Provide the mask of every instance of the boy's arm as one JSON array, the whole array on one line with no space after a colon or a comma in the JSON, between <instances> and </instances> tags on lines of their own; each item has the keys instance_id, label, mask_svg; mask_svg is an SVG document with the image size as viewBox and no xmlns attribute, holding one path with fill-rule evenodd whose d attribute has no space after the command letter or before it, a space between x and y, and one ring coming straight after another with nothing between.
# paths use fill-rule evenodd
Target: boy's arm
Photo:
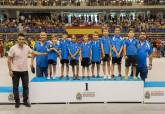
<instances>
[{"instance_id":1,"label":"boy's arm","mask_svg":"<svg viewBox=\"0 0 165 114\"><path fill-rule=\"evenodd\" d=\"M74 57L71 52L70 49L68 49L70 57L73 58L74 58Z\"/></svg>"},{"instance_id":2,"label":"boy's arm","mask_svg":"<svg viewBox=\"0 0 165 114\"><path fill-rule=\"evenodd\" d=\"M92 59L92 49L90 49L90 62Z\"/></svg>"},{"instance_id":3,"label":"boy's arm","mask_svg":"<svg viewBox=\"0 0 165 114\"><path fill-rule=\"evenodd\" d=\"M80 62L82 59L82 50L80 48Z\"/></svg>"},{"instance_id":4,"label":"boy's arm","mask_svg":"<svg viewBox=\"0 0 165 114\"><path fill-rule=\"evenodd\" d=\"M119 57L120 55L121 54L123 50L123 46L121 46L119 53Z\"/></svg>"},{"instance_id":5,"label":"boy's arm","mask_svg":"<svg viewBox=\"0 0 165 114\"><path fill-rule=\"evenodd\" d=\"M105 56L103 44L101 42L101 52L104 58L104 56Z\"/></svg>"},{"instance_id":6,"label":"boy's arm","mask_svg":"<svg viewBox=\"0 0 165 114\"><path fill-rule=\"evenodd\" d=\"M125 44L123 48L124 50L124 57L126 57L126 46Z\"/></svg>"},{"instance_id":7,"label":"boy's arm","mask_svg":"<svg viewBox=\"0 0 165 114\"><path fill-rule=\"evenodd\" d=\"M79 55L80 49L78 49L73 56L76 57L77 55L78 53Z\"/></svg>"},{"instance_id":8,"label":"boy's arm","mask_svg":"<svg viewBox=\"0 0 165 114\"><path fill-rule=\"evenodd\" d=\"M61 52L55 48L53 48L53 52L54 51L57 53Z\"/></svg>"},{"instance_id":9,"label":"boy's arm","mask_svg":"<svg viewBox=\"0 0 165 114\"><path fill-rule=\"evenodd\" d=\"M113 46L112 45L112 49L116 54L117 56L118 53L115 47Z\"/></svg>"},{"instance_id":10,"label":"boy's arm","mask_svg":"<svg viewBox=\"0 0 165 114\"><path fill-rule=\"evenodd\" d=\"M112 54L112 45L110 45L110 55L109 55L111 58Z\"/></svg>"}]
</instances>

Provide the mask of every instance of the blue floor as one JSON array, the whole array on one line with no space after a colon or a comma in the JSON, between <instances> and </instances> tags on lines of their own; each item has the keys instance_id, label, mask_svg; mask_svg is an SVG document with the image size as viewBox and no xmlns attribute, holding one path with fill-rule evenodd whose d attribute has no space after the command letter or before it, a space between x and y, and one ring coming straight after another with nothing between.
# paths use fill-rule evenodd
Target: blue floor
<instances>
[{"instance_id":1,"label":"blue floor","mask_svg":"<svg viewBox=\"0 0 165 114\"><path fill-rule=\"evenodd\" d=\"M146 82L144 83L144 87L165 87L165 82L161 81L163 82Z\"/></svg>"},{"instance_id":2,"label":"blue floor","mask_svg":"<svg viewBox=\"0 0 165 114\"><path fill-rule=\"evenodd\" d=\"M9 93L13 92L13 90L11 86L6 86L8 87L4 86L6 87L0 87L0 93ZM23 91L22 87L19 87L19 91L22 92Z\"/></svg>"},{"instance_id":3,"label":"blue floor","mask_svg":"<svg viewBox=\"0 0 165 114\"><path fill-rule=\"evenodd\" d=\"M90 80L87 79L87 77L84 78L86 79L82 79L82 77L80 77L80 80L73 80L73 77L69 77L69 79L68 81L66 77L64 77L61 79L58 77L57 76L54 80L53 78L49 79L48 79L44 77L35 77L30 81L33 82L62 82L66 81L64 82L70 81L141 81L141 80L139 77L137 80L133 80L132 76L131 78L130 76L128 80L124 80L124 77L121 78L117 76L116 76L112 79L104 79L103 77L95 78L97 77L94 78L90 77Z\"/></svg>"}]
</instances>

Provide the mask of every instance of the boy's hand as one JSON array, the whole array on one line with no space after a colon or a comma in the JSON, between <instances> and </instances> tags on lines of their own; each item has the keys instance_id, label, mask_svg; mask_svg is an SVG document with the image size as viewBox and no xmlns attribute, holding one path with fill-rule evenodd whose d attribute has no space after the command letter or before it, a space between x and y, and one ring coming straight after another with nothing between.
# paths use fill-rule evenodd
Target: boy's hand
<instances>
[{"instance_id":1,"label":"boy's hand","mask_svg":"<svg viewBox=\"0 0 165 114\"><path fill-rule=\"evenodd\" d=\"M110 59L112 56L112 54L109 54Z\"/></svg>"},{"instance_id":2,"label":"boy's hand","mask_svg":"<svg viewBox=\"0 0 165 114\"><path fill-rule=\"evenodd\" d=\"M51 48L48 50L53 51L54 51L54 48Z\"/></svg>"},{"instance_id":3,"label":"boy's hand","mask_svg":"<svg viewBox=\"0 0 165 114\"><path fill-rule=\"evenodd\" d=\"M122 57L124 57L124 59L128 59L128 57L126 55Z\"/></svg>"},{"instance_id":4,"label":"boy's hand","mask_svg":"<svg viewBox=\"0 0 165 114\"><path fill-rule=\"evenodd\" d=\"M80 61L82 61L82 57L80 57Z\"/></svg>"},{"instance_id":5,"label":"boy's hand","mask_svg":"<svg viewBox=\"0 0 165 114\"><path fill-rule=\"evenodd\" d=\"M120 56L120 54L118 53L116 55L118 59Z\"/></svg>"},{"instance_id":6,"label":"boy's hand","mask_svg":"<svg viewBox=\"0 0 165 114\"><path fill-rule=\"evenodd\" d=\"M62 58L60 54L59 53L59 58L61 61L61 57Z\"/></svg>"},{"instance_id":7,"label":"boy's hand","mask_svg":"<svg viewBox=\"0 0 165 114\"><path fill-rule=\"evenodd\" d=\"M75 59L77 58L73 56L72 58Z\"/></svg>"}]
</instances>

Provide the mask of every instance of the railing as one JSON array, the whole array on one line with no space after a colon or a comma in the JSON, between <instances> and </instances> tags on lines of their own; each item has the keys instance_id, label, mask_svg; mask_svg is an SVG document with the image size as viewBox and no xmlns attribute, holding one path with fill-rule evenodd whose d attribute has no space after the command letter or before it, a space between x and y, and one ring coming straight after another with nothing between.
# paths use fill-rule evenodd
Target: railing
<instances>
[{"instance_id":1,"label":"railing","mask_svg":"<svg viewBox=\"0 0 165 114\"><path fill-rule=\"evenodd\" d=\"M38 33L42 32L51 33L64 33L66 30L63 28L37 28L33 27L35 28L31 27L33 28L29 28L25 30L23 30L27 33ZM2 28L1 26L0 31L0 33L15 33L19 32L18 29L13 27L9 28ZM161 27L163 28L150 28L146 30L146 32L151 33L165 33L165 27ZM121 32L126 33L128 32L128 28L123 28L121 31ZM111 33L115 32L114 31L114 29L110 28L109 31ZM141 29L135 28L135 32L137 32L137 33L141 31L139 30ZM90 27L83 27L86 28L92 28ZM74 27L77 28L81 28L79 27ZM72 28L74 28L73 26Z\"/></svg>"},{"instance_id":2,"label":"railing","mask_svg":"<svg viewBox=\"0 0 165 114\"><path fill-rule=\"evenodd\" d=\"M155 33L147 32L147 35L149 39L161 39L165 40L165 32L160 33L158 32ZM3 40L7 39L12 40L17 38L18 33L0 33L0 39ZM39 33L25 33L25 37L28 38L29 37L34 38L38 38L39 37ZM127 37L128 34L126 33L121 33L121 36L126 37ZM137 33L136 31L135 36L138 37L140 33L138 31ZM55 34L60 36L63 34L61 33L55 33ZM47 33L48 37L50 37L52 33ZM110 33L110 35L113 35L115 33Z\"/></svg>"},{"instance_id":3,"label":"railing","mask_svg":"<svg viewBox=\"0 0 165 114\"><path fill-rule=\"evenodd\" d=\"M5 10L3 9L18 10L26 10L24 9L33 10L59 10L57 11L62 10L67 10L65 11L72 10L82 10L80 11L85 10L90 10L94 11L99 10L103 11L104 10L126 10L135 9L139 10L148 9L165 9L165 5L140 5L124 6L118 6L116 7L115 5L107 6L22 6L24 5L18 6L2 5L0 5L0 9Z\"/></svg>"},{"instance_id":4,"label":"railing","mask_svg":"<svg viewBox=\"0 0 165 114\"><path fill-rule=\"evenodd\" d=\"M164 1L160 2L156 2L148 0L150 1L147 2L143 2L145 3L140 2L140 0L136 2L132 2L124 0L123 1L109 0L89 0L81 1L71 0L73 1L69 0L49 0L45 1L39 0L0 0L0 4L2 5L23 6L23 5L26 6L115 6L113 5L118 6L124 6L141 5L160 5L165 4L165 2Z\"/></svg>"}]
</instances>

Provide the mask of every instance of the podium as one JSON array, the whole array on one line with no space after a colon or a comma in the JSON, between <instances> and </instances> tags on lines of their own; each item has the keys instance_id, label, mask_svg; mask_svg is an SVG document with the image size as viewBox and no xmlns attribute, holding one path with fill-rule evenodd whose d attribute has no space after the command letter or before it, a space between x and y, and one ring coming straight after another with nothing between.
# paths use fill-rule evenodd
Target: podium
<instances>
[{"instance_id":1,"label":"podium","mask_svg":"<svg viewBox=\"0 0 165 114\"><path fill-rule=\"evenodd\" d=\"M165 82L145 82L144 89L144 103L165 103Z\"/></svg>"},{"instance_id":2,"label":"podium","mask_svg":"<svg viewBox=\"0 0 165 114\"><path fill-rule=\"evenodd\" d=\"M0 103L15 103L14 98L13 91L11 86L2 86L4 87L0 87ZM21 86L20 88L19 86L19 96L22 103L23 97L22 91L23 91Z\"/></svg>"},{"instance_id":3,"label":"podium","mask_svg":"<svg viewBox=\"0 0 165 114\"><path fill-rule=\"evenodd\" d=\"M143 102L144 94L144 82L140 80L135 81L131 80L127 81L121 80L115 79L117 80L105 80L101 77L102 78L93 78L89 80L74 80L71 78L68 80L64 79L60 80L58 77L54 80L52 79L48 80L45 78L40 78L34 77L30 83L30 99L31 103L67 103L96 102Z\"/></svg>"}]
</instances>

